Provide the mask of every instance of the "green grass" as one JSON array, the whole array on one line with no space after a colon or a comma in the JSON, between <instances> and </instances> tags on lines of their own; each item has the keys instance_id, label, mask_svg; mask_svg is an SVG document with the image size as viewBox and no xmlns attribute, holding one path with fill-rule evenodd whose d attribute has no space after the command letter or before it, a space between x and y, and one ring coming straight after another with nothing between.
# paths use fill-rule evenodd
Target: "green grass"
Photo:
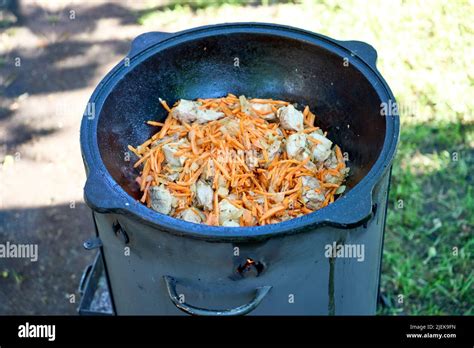
<instances>
[{"instance_id":1,"label":"green grass","mask_svg":"<svg viewBox=\"0 0 474 348\"><path fill-rule=\"evenodd\" d=\"M440 124L405 125L401 137L401 141L394 167L388 215L382 275L382 292L386 298L386 305L379 310L383 314L473 314L474 284L472 254L474 247L473 233L474 219L474 181L470 171L474 165L474 151L468 140L474 133L474 125L448 124ZM403 295L403 303L398 303L398 295Z\"/></svg>"},{"instance_id":2,"label":"green grass","mask_svg":"<svg viewBox=\"0 0 474 348\"><path fill-rule=\"evenodd\" d=\"M381 290L386 303L379 308L379 314L474 314L474 276L473 272L474 230L474 176L471 172L474 167L474 90L474 6L468 1L343 1L302 1L297 3L263 2L234 1L230 2L200 0L195 7L191 2L175 1L161 8L153 7L138 14L138 22L148 29L167 28L174 30L208 23L251 20L282 23L301 27L343 40L361 40L372 44L378 51L378 68L391 86L401 109L402 132L397 156L394 163L384 253ZM399 303L399 295L403 295L403 303ZM397 208L401 199L404 208Z\"/></svg>"}]
</instances>

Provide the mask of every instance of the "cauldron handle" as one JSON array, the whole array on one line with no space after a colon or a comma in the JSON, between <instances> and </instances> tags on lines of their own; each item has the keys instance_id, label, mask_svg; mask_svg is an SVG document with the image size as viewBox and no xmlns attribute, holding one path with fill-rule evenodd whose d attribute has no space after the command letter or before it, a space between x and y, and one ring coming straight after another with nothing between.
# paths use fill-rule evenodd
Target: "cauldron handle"
<instances>
[{"instance_id":1,"label":"cauldron handle","mask_svg":"<svg viewBox=\"0 0 474 348\"><path fill-rule=\"evenodd\" d=\"M134 56L152 46L174 35L173 33L161 32L148 32L140 35L135 38L132 42L130 50L127 56L130 58Z\"/></svg>"},{"instance_id":2,"label":"cauldron handle","mask_svg":"<svg viewBox=\"0 0 474 348\"><path fill-rule=\"evenodd\" d=\"M377 52L374 47L366 43L361 41L357 41L353 40L354 41L337 41L338 44L342 46L346 49L352 54L357 56L360 58L372 68L376 71Z\"/></svg>"},{"instance_id":3,"label":"cauldron handle","mask_svg":"<svg viewBox=\"0 0 474 348\"><path fill-rule=\"evenodd\" d=\"M188 314L204 316L235 316L248 314L257 307L268 293L272 287L268 286L258 287L256 290L255 297L248 303L235 308L219 310L206 309L195 307L180 301L176 289L176 280L170 276L164 276L164 278L169 296L171 300L177 308Z\"/></svg>"}]
</instances>

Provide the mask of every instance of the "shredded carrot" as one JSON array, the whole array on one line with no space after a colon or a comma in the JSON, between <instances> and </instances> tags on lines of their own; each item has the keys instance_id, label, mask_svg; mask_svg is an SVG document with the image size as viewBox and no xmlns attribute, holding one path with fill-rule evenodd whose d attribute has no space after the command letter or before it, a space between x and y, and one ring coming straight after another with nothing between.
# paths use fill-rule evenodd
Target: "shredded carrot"
<instances>
[{"instance_id":1,"label":"shredded carrot","mask_svg":"<svg viewBox=\"0 0 474 348\"><path fill-rule=\"evenodd\" d=\"M260 217L260 221L261 221L265 220L279 212L280 212L286 209L287 208L283 205L279 205L270 209L264 214Z\"/></svg>"},{"instance_id":2,"label":"shredded carrot","mask_svg":"<svg viewBox=\"0 0 474 348\"><path fill-rule=\"evenodd\" d=\"M218 162L220 161L214 160L214 163L218 168L222 174L226 179L230 181L232 179L225 168Z\"/></svg>"},{"instance_id":3,"label":"shredded carrot","mask_svg":"<svg viewBox=\"0 0 474 348\"><path fill-rule=\"evenodd\" d=\"M301 132L308 134L306 133L311 133L319 129L319 127L310 127L305 129Z\"/></svg>"},{"instance_id":4,"label":"shredded carrot","mask_svg":"<svg viewBox=\"0 0 474 348\"><path fill-rule=\"evenodd\" d=\"M160 98L159 99L160 102L167 112L170 112L171 110L167 104L166 101L165 101Z\"/></svg>"},{"instance_id":5,"label":"shredded carrot","mask_svg":"<svg viewBox=\"0 0 474 348\"><path fill-rule=\"evenodd\" d=\"M344 159L340 148L338 145L335 145L335 150L336 156L338 160L339 163L343 162Z\"/></svg>"},{"instance_id":6,"label":"shredded carrot","mask_svg":"<svg viewBox=\"0 0 474 348\"><path fill-rule=\"evenodd\" d=\"M322 143L321 142L321 141L314 138L310 136L308 136L307 139L313 143L317 145Z\"/></svg>"},{"instance_id":7,"label":"shredded carrot","mask_svg":"<svg viewBox=\"0 0 474 348\"><path fill-rule=\"evenodd\" d=\"M159 133L158 138L161 139L164 137L169 129L169 128L173 122L173 118L169 116L168 117L165 122L160 132Z\"/></svg>"},{"instance_id":8,"label":"shredded carrot","mask_svg":"<svg viewBox=\"0 0 474 348\"><path fill-rule=\"evenodd\" d=\"M191 147L193 154L197 155L199 154L199 150L197 149L195 137L196 137L195 131L194 130L190 130L188 134L190 139Z\"/></svg>"},{"instance_id":9,"label":"shredded carrot","mask_svg":"<svg viewBox=\"0 0 474 348\"><path fill-rule=\"evenodd\" d=\"M307 106L304 108L303 115L305 118L306 118L309 112L309 106Z\"/></svg>"},{"instance_id":10,"label":"shredded carrot","mask_svg":"<svg viewBox=\"0 0 474 348\"><path fill-rule=\"evenodd\" d=\"M234 146L238 148L238 149L245 150L245 147L239 142L234 138L231 136L227 134L225 136L229 143L233 144Z\"/></svg>"},{"instance_id":11,"label":"shredded carrot","mask_svg":"<svg viewBox=\"0 0 474 348\"><path fill-rule=\"evenodd\" d=\"M179 100L170 108L165 100L159 99L160 103L168 113L168 117L162 122L150 120L146 123L153 127L162 127L147 140L138 146L128 146L128 150L138 158L132 167L141 169L136 181L141 192L140 202L151 208L153 198L149 193L150 188L157 185L162 185L178 200L170 215L177 218L184 210L190 209L208 225L219 226L220 217L219 204L224 198L237 209L242 211L240 218L235 220L242 226L247 226L271 224L314 212L307 207L303 196L311 189L307 186L303 187L303 180L305 176L316 178L320 184L314 191L324 196L323 208L337 199L335 192L342 183L345 175L346 161L339 146L335 145L333 149L338 164L328 164L309 158L291 157L284 149L289 136L298 132L284 129L277 120L268 121L265 115L277 114L279 109L290 104L288 101L268 99L248 99L250 103L267 105L264 109L258 108L253 105L241 106L241 99L232 94L218 98L197 99L200 110L211 110L224 114L223 118L203 123L195 122L187 122L179 119ZM303 128L300 133L308 134L320 129L315 124L315 116L307 105L303 110ZM197 205L199 196L199 183L208 184L212 191L212 203L206 207ZM283 144L277 153L269 153L269 147L277 138ZM307 136L308 141L313 144L321 144L320 140ZM331 176L338 178L338 183L334 184L327 181ZM176 166L176 161L171 161L170 156L180 160L180 166ZM174 146L162 148L170 143ZM313 165L307 166L311 160Z\"/></svg>"},{"instance_id":12,"label":"shredded carrot","mask_svg":"<svg viewBox=\"0 0 474 348\"><path fill-rule=\"evenodd\" d=\"M261 99L255 98L250 100L251 103L269 104L284 105L289 105L289 102L279 100L267 99Z\"/></svg>"},{"instance_id":13,"label":"shredded carrot","mask_svg":"<svg viewBox=\"0 0 474 348\"><path fill-rule=\"evenodd\" d=\"M128 145L128 149L134 153L137 157L141 157L141 155L138 151L138 150L133 147L134 146Z\"/></svg>"},{"instance_id":14,"label":"shredded carrot","mask_svg":"<svg viewBox=\"0 0 474 348\"><path fill-rule=\"evenodd\" d=\"M218 220L219 218L219 213L218 196L217 191L218 190L214 191L213 202L214 214Z\"/></svg>"},{"instance_id":15,"label":"shredded carrot","mask_svg":"<svg viewBox=\"0 0 474 348\"><path fill-rule=\"evenodd\" d=\"M156 126L162 126L160 127L164 126L164 123L160 122L152 121L147 121L148 126L149 125Z\"/></svg>"}]
</instances>

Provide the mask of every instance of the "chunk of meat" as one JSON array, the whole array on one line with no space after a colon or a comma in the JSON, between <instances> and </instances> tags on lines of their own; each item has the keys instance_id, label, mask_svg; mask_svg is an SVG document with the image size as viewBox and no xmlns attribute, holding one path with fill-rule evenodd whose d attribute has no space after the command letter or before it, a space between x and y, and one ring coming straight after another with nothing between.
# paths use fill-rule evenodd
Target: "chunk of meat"
<instances>
[{"instance_id":1,"label":"chunk of meat","mask_svg":"<svg viewBox=\"0 0 474 348\"><path fill-rule=\"evenodd\" d=\"M258 103L250 103L251 108L256 111L257 111L258 116L268 121L273 121L277 119L276 115L272 108L270 104Z\"/></svg>"},{"instance_id":2,"label":"chunk of meat","mask_svg":"<svg viewBox=\"0 0 474 348\"><path fill-rule=\"evenodd\" d=\"M318 145L316 145L313 150L313 158L317 161L323 161L327 158L328 158L331 153L331 149L329 149L320 144Z\"/></svg>"},{"instance_id":3,"label":"chunk of meat","mask_svg":"<svg viewBox=\"0 0 474 348\"><path fill-rule=\"evenodd\" d=\"M302 184L303 188L308 187L309 189L313 189L320 188L319 180L317 178L310 176L302 176Z\"/></svg>"},{"instance_id":4,"label":"chunk of meat","mask_svg":"<svg viewBox=\"0 0 474 348\"><path fill-rule=\"evenodd\" d=\"M256 224L257 223L257 219L253 216L250 210L246 209L244 209L242 216L242 220L244 226L251 226Z\"/></svg>"},{"instance_id":5,"label":"chunk of meat","mask_svg":"<svg viewBox=\"0 0 474 348\"><path fill-rule=\"evenodd\" d=\"M175 152L179 151L179 146L187 142L183 139L178 142L164 144L162 148L165 156L166 161L170 166L175 167L179 167L183 166L186 160L186 156L175 156Z\"/></svg>"},{"instance_id":6,"label":"chunk of meat","mask_svg":"<svg viewBox=\"0 0 474 348\"><path fill-rule=\"evenodd\" d=\"M225 222L228 221L233 221L237 223L238 225L238 221L241 216L242 216L243 212L243 210L237 207L230 203L227 199L223 199L223 200L219 202L219 221L221 225Z\"/></svg>"},{"instance_id":7,"label":"chunk of meat","mask_svg":"<svg viewBox=\"0 0 474 348\"><path fill-rule=\"evenodd\" d=\"M282 142L278 140L274 140L272 144L267 148L268 158L269 158L269 162L273 161L273 160L277 154L281 152L281 146Z\"/></svg>"},{"instance_id":8,"label":"chunk of meat","mask_svg":"<svg viewBox=\"0 0 474 348\"><path fill-rule=\"evenodd\" d=\"M177 180L179 176L179 172L172 172L174 173L165 174L166 179L173 182Z\"/></svg>"},{"instance_id":9,"label":"chunk of meat","mask_svg":"<svg viewBox=\"0 0 474 348\"><path fill-rule=\"evenodd\" d=\"M299 161L304 161L309 157L311 157L311 152L306 146L303 151L301 151L297 154L295 158ZM310 161L306 162L308 163L312 162ZM307 142L306 145L308 145Z\"/></svg>"},{"instance_id":10,"label":"chunk of meat","mask_svg":"<svg viewBox=\"0 0 474 348\"><path fill-rule=\"evenodd\" d=\"M213 182L216 171L215 169L215 165L213 159L211 159L208 161L208 165L205 165L202 173L200 178L205 181L209 183Z\"/></svg>"},{"instance_id":11,"label":"chunk of meat","mask_svg":"<svg viewBox=\"0 0 474 348\"><path fill-rule=\"evenodd\" d=\"M181 212L178 216L178 218L182 219L189 222L196 223L201 223L203 220L201 215L199 214L198 213L195 208L188 208Z\"/></svg>"},{"instance_id":12,"label":"chunk of meat","mask_svg":"<svg viewBox=\"0 0 474 348\"><path fill-rule=\"evenodd\" d=\"M304 121L303 113L295 109L293 105L289 104L291 105L279 108L277 113L280 121L280 124L283 129L290 130L300 131L304 129L303 119Z\"/></svg>"},{"instance_id":13,"label":"chunk of meat","mask_svg":"<svg viewBox=\"0 0 474 348\"><path fill-rule=\"evenodd\" d=\"M316 172L318 168L314 162L310 160L311 161L309 161L303 166L307 169L313 172Z\"/></svg>"},{"instance_id":14,"label":"chunk of meat","mask_svg":"<svg viewBox=\"0 0 474 348\"><path fill-rule=\"evenodd\" d=\"M196 117L196 122L201 124L220 119L221 118L225 116L226 115L222 112L217 111L210 109L198 109Z\"/></svg>"},{"instance_id":15,"label":"chunk of meat","mask_svg":"<svg viewBox=\"0 0 474 348\"><path fill-rule=\"evenodd\" d=\"M313 209L313 210L321 208L323 202L324 202L325 198L324 194L316 192L317 191L311 190L304 194L302 197L303 201L309 209Z\"/></svg>"},{"instance_id":16,"label":"chunk of meat","mask_svg":"<svg viewBox=\"0 0 474 348\"><path fill-rule=\"evenodd\" d=\"M332 168L332 169L336 168L338 164L338 160L334 149L333 149L328 157L324 162L324 165L328 168Z\"/></svg>"},{"instance_id":17,"label":"chunk of meat","mask_svg":"<svg viewBox=\"0 0 474 348\"><path fill-rule=\"evenodd\" d=\"M245 152L245 162L249 169L253 170L253 169L258 167L259 165L259 161L258 154L254 151L249 150Z\"/></svg>"},{"instance_id":18,"label":"chunk of meat","mask_svg":"<svg viewBox=\"0 0 474 348\"><path fill-rule=\"evenodd\" d=\"M302 176L302 200L308 208L313 209L318 209L324 201L325 199L325 195L319 192L320 188L320 184L318 179L314 177L308 176Z\"/></svg>"},{"instance_id":19,"label":"chunk of meat","mask_svg":"<svg viewBox=\"0 0 474 348\"><path fill-rule=\"evenodd\" d=\"M220 129L224 134L228 134L232 136L236 136L239 133L240 129L239 121L237 119L228 117L218 121L221 125Z\"/></svg>"},{"instance_id":20,"label":"chunk of meat","mask_svg":"<svg viewBox=\"0 0 474 348\"><path fill-rule=\"evenodd\" d=\"M197 162L193 162L190 166L189 169L193 172L198 170L200 166L199 165Z\"/></svg>"},{"instance_id":21,"label":"chunk of meat","mask_svg":"<svg viewBox=\"0 0 474 348\"><path fill-rule=\"evenodd\" d=\"M217 193L219 197L227 197L229 194L229 189L226 187L222 187L222 186L217 189Z\"/></svg>"},{"instance_id":22,"label":"chunk of meat","mask_svg":"<svg viewBox=\"0 0 474 348\"><path fill-rule=\"evenodd\" d=\"M314 145L312 148L312 154L314 159L318 161L324 161L331 155L331 151L332 141L327 138L322 134L321 133L316 131L309 134L308 136L318 141L320 143Z\"/></svg>"},{"instance_id":23,"label":"chunk of meat","mask_svg":"<svg viewBox=\"0 0 474 348\"><path fill-rule=\"evenodd\" d=\"M304 152L306 145L306 135L302 133L297 133L289 136L287 140L286 146L286 150L289 157L289 158L293 158L300 154Z\"/></svg>"},{"instance_id":24,"label":"chunk of meat","mask_svg":"<svg viewBox=\"0 0 474 348\"><path fill-rule=\"evenodd\" d=\"M274 203L276 203L274 204L283 202L284 198L285 198L285 194L283 192L279 192L269 197L270 202ZM270 192L274 190L272 189L271 189Z\"/></svg>"},{"instance_id":25,"label":"chunk of meat","mask_svg":"<svg viewBox=\"0 0 474 348\"><path fill-rule=\"evenodd\" d=\"M189 100L181 99L177 106L172 109L170 114L174 118L182 122L190 123L195 121L200 124L219 119L224 117L224 113L210 109L199 109L200 104Z\"/></svg>"},{"instance_id":26,"label":"chunk of meat","mask_svg":"<svg viewBox=\"0 0 474 348\"><path fill-rule=\"evenodd\" d=\"M308 135L309 136L315 139L321 143L323 145L330 148L332 145L333 144L331 140L330 140L325 136L321 130L318 130L313 132Z\"/></svg>"},{"instance_id":27,"label":"chunk of meat","mask_svg":"<svg viewBox=\"0 0 474 348\"><path fill-rule=\"evenodd\" d=\"M181 99L178 104L178 105L173 108L170 113L172 117L182 122L190 123L195 121L197 117L197 113L199 104L195 102L189 100Z\"/></svg>"},{"instance_id":28,"label":"chunk of meat","mask_svg":"<svg viewBox=\"0 0 474 348\"><path fill-rule=\"evenodd\" d=\"M178 134L174 134L173 136L167 136L161 139L156 140L151 143L151 148L154 148L165 142L169 142L171 138L171 142L176 142L180 139L179 138ZM140 148L140 147L141 146L137 147Z\"/></svg>"},{"instance_id":29,"label":"chunk of meat","mask_svg":"<svg viewBox=\"0 0 474 348\"><path fill-rule=\"evenodd\" d=\"M252 115L253 113L251 109L251 105L243 94L239 98L240 108L242 112L248 115Z\"/></svg>"},{"instance_id":30,"label":"chunk of meat","mask_svg":"<svg viewBox=\"0 0 474 348\"><path fill-rule=\"evenodd\" d=\"M196 187L196 199L198 203L199 206L209 211L213 210L213 196L214 192L210 185L200 180L197 184Z\"/></svg>"},{"instance_id":31,"label":"chunk of meat","mask_svg":"<svg viewBox=\"0 0 474 348\"><path fill-rule=\"evenodd\" d=\"M223 222L222 221L221 226L230 227L240 227L240 225L237 221L231 220L227 220Z\"/></svg>"},{"instance_id":32,"label":"chunk of meat","mask_svg":"<svg viewBox=\"0 0 474 348\"><path fill-rule=\"evenodd\" d=\"M149 192L151 201L151 208L156 211L166 215L170 214L172 207L174 198L168 189L162 185L160 186L153 186L149 188Z\"/></svg>"},{"instance_id":33,"label":"chunk of meat","mask_svg":"<svg viewBox=\"0 0 474 348\"><path fill-rule=\"evenodd\" d=\"M338 175L334 175L329 173L325 175L323 179L327 182L333 184L341 184L349 172L350 170L351 169L346 167L346 168L340 170L340 174Z\"/></svg>"}]
</instances>

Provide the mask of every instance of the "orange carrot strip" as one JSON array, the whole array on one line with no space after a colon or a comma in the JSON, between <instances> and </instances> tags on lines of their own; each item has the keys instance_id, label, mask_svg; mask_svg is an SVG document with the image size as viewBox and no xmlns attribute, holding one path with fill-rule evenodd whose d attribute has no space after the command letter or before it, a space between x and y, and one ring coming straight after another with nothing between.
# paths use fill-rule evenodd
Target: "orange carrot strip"
<instances>
[{"instance_id":1,"label":"orange carrot strip","mask_svg":"<svg viewBox=\"0 0 474 348\"><path fill-rule=\"evenodd\" d=\"M279 212L280 212L286 209L287 208L283 205L278 205L270 209L261 216L259 220L260 220L261 223L264 219L265 220Z\"/></svg>"}]
</instances>

